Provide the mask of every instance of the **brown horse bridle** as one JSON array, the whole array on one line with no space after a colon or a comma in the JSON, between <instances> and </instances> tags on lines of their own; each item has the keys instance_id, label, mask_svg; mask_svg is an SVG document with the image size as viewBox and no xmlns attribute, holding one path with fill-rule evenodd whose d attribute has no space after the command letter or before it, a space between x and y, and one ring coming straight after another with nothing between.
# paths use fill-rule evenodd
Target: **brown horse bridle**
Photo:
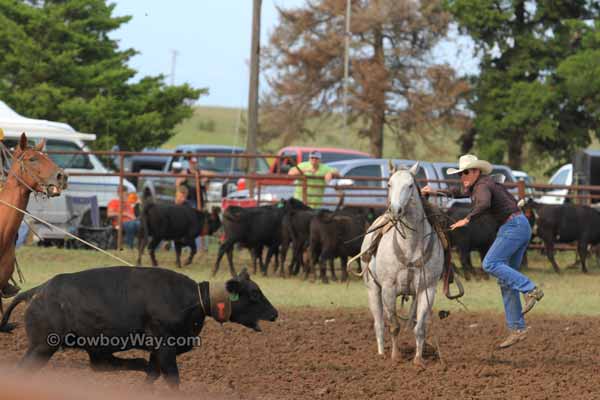
<instances>
[{"instance_id":1,"label":"brown horse bridle","mask_svg":"<svg viewBox=\"0 0 600 400\"><path fill-rule=\"evenodd\" d=\"M43 191L36 190L32 187L20 176L9 169L6 171L3 164L2 168L2 175L10 174L21 184L27 188L31 192L35 195L41 194L45 196L50 197L49 191L51 186L55 186L45 182L39 175L39 173L33 172L32 173L31 168L27 168L25 157L26 150L23 150L21 155L18 158L0 141L0 150L2 153L3 158L9 158L18 163L21 175L28 175L35 182L34 185L42 189ZM38 150L33 150L42 155L44 154Z\"/></svg>"}]
</instances>

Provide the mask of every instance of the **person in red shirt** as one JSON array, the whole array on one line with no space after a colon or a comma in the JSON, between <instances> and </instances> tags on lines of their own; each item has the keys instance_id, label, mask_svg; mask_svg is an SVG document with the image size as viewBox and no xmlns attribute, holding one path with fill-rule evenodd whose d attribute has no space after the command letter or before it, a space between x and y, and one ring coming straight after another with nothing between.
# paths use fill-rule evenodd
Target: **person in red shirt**
<instances>
[{"instance_id":1,"label":"person in red shirt","mask_svg":"<svg viewBox=\"0 0 600 400\"><path fill-rule=\"evenodd\" d=\"M140 227L140 222L135 213L135 207L137 200L137 196L131 196L135 193L127 194L127 188L121 187L119 191L119 198L112 199L107 206L107 216L110 218L115 229L119 229L118 224L118 220L120 203L122 203L122 224L125 243L132 249L134 244L134 239Z\"/></svg>"}]
</instances>

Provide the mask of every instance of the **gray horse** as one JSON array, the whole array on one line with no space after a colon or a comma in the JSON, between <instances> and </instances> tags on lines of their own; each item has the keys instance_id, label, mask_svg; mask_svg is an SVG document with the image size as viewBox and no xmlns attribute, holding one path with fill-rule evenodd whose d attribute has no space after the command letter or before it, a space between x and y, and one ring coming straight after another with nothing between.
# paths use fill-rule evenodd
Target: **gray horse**
<instances>
[{"instance_id":1,"label":"gray horse","mask_svg":"<svg viewBox=\"0 0 600 400\"><path fill-rule=\"evenodd\" d=\"M390 326L392 341L392 359L396 360L398 356L397 338L400 328L396 310L397 296L411 296L413 300L409 314L409 321L417 321L414 330L416 341L416 353L413 363L421 368L425 366L422 356L426 332L426 323L432 309L437 285L443 270L444 252L442 243L425 216L425 212L415 179L418 162L409 169L392 169L392 174L388 182L388 212L374 222L369 230L381 225L387 219L394 225L383 234L377 248L376 255L372 257L362 276L368 289L369 306L374 319L374 326L379 354L384 355L384 311ZM363 242L361 254L369 249L376 233L368 233Z\"/></svg>"}]
</instances>

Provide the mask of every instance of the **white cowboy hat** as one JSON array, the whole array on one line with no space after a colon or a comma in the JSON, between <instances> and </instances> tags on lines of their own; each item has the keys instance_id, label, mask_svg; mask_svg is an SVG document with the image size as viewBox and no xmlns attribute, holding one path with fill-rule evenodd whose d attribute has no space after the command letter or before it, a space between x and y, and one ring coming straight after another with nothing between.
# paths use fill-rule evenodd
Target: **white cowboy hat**
<instances>
[{"instance_id":1,"label":"white cowboy hat","mask_svg":"<svg viewBox=\"0 0 600 400\"><path fill-rule=\"evenodd\" d=\"M467 154L460 157L459 160L459 168L449 168L447 171L448 174L456 174L469 169L480 169L481 173L486 175L490 174L492 170L492 166L489 162L484 160L480 160L474 155Z\"/></svg>"}]
</instances>

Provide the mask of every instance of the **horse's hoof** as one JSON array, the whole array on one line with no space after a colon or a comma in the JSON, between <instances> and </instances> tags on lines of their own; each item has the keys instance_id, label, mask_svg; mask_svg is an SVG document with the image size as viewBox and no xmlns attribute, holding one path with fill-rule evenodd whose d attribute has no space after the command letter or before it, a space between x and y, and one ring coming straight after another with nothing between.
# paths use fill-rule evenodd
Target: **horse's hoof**
<instances>
[{"instance_id":1,"label":"horse's hoof","mask_svg":"<svg viewBox=\"0 0 600 400\"><path fill-rule=\"evenodd\" d=\"M465 270L464 272L463 270L463 275L466 281L470 281L472 279L472 275L470 271Z\"/></svg>"},{"instance_id":2,"label":"horse's hoof","mask_svg":"<svg viewBox=\"0 0 600 400\"><path fill-rule=\"evenodd\" d=\"M413 365L414 365L418 368L423 370L426 369L426 365L424 361L421 357L417 357L417 355L413 360Z\"/></svg>"}]
</instances>

